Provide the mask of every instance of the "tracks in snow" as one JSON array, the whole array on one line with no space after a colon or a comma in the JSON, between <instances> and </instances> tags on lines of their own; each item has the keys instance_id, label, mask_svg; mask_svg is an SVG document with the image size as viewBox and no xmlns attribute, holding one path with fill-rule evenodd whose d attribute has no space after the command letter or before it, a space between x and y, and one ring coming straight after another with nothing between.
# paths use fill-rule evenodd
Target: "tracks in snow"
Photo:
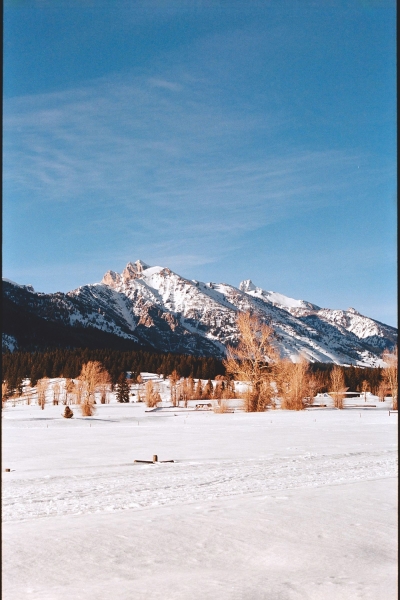
<instances>
[{"instance_id":1,"label":"tracks in snow","mask_svg":"<svg viewBox=\"0 0 400 600\"><path fill-rule=\"evenodd\" d=\"M387 477L397 476L397 453L393 451L379 452L362 452L321 456L308 454L288 457L272 457L253 460L185 461L172 464L138 466L134 464L117 469L95 467L90 474L67 473L51 478L8 479L3 480L3 521L18 521L42 517L116 511L127 509L137 509L210 500L231 496L247 494L263 494L275 490L282 490L299 487L314 487Z\"/></svg>"}]
</instances>

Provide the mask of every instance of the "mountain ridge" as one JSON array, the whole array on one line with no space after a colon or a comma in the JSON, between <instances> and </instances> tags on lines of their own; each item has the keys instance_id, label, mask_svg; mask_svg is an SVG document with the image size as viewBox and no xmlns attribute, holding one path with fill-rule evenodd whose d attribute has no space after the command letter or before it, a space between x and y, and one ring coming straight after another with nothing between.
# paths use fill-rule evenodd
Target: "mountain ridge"
<instances>
[{"instance_id":1,"label":"mountain ridge","mask_svg":"<svg viewBox=\"0 0 400 600\"><path fill-rule=\"evenodd\" d=\"M236 323L237 312L250 310L273 328L275 343L281 355L295 361L302 355L312 362L330 362L363 366L378 366L383 349L392 348L397 342L397 329L360 314L353 308L345 310L323 308L304 300L297 300L276 292L267 291L254 285L251 280L243 280L237 288L229 284L197 281L184 278L166 267L152 267L143 261L128 262L122 273L107 271L100 283L88 284L66 293L44 294L33 290L32 286L24 286L3 279L3 297L15 307L48 321L59 323L68 328L81 327L109 334L127 342L159 351L221 357L225 356L227 344L235 345L239 339ZM5 347L11 351L10 338L14 349L22 347L17 337L13 335L13 327L4 321Z\"/></svg>"}]
</instances>

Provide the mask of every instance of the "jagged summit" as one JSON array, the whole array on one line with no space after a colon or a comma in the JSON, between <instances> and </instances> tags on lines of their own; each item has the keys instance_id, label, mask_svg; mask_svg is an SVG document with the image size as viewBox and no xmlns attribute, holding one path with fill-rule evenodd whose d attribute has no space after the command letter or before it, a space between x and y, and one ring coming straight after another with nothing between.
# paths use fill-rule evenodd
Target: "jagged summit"
<instances>
[{"instance_id":1,"label":"jagged summit","mask_svg":"<svg viewBox=\"0 0 400 600\"><path fill-rule=\"evenodd\" d=\"M3 292L11 306L14 320L18 323L18 310L44 320L60 323L65 327L79 327L101 332L148 347L158 351L224 357L227 344L234 345L239 338L236 322L238 312L250 310L273 328L277 347L281 355L296 362L302 354L312 362L332 362L340 364L378 365L383 350L397 344L397 330L362 315L354 309L338 310L323 308L304 300L300 300L258 287L249 279L241 282L238 288L225 283L207 283L187 279L165 267L149 265L141 260L128 263L122 273L107 271L100 284L86 285L65 294L41 294L10 282L3 283ZM23 348L26 337L19 339L18 325L4 329L9 349ZM31 343L37 344L38 334L34 333Z\"/></svg>"},{"instance_id":2,"label":"jagged summit","mask_svg":"<svg viewBox=\"0 0 400 600\"><path fill-rule=\"evenodd\" d=\"M247 292L254 291L257 289L255 285L253 283L251 279L247 279L240 282L239 287L240 290L244 292Z\"/></svg>"},{"instance_id":3,"label":"jagged summit","mask_svg":"<svg viewBox=\"0 0 400 600\"><path fill-rule=\"evenodd\" d=\"M127 280L130 279L134 279L141 276L146 269L151 267L139 259L133 263L129 262L122 273L122 277Z\"/></svg>"},{"instance_id":4,"label":"jagged summit","mask_svg":"<svg viewBox=\"0 0 400 600\"><path fill-rule=\"evenodd\" d=\"M106 272L101 282L101 283L114 287L118 286L122 281L127 281L135 279L142 276L144 271L151 267L143 261L139 259L133 263L128 261L128 263L122 273L122 274L117 273L111 270Z\"/></svg>"}]
</instances>

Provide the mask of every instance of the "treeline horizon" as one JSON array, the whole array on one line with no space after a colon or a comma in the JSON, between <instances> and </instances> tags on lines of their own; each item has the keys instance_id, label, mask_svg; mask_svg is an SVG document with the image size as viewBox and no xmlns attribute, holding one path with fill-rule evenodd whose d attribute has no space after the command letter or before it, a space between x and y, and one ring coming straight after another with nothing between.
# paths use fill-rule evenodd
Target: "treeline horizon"
<instances>
[{"instance_id":1,"label":"treeline horizon","mask_svg":"<svg viewBox=\"0 0 400 600\"><path fill-rule=\"evenodd\" d=\"M225 369L220 359L213 357L198 357L191 355L151 352L140 350L133 350L125 351L109 349L52 349L42 352L16 352L2 354L2 381L6 381L10 389L15 389L22 379L31 379L31 385L35 385L37 381L45 377L52 378L63 377L75 380L80 375L83 365L89 362L99 361L109 374L113 386L117 383L121 373L132 372L135 376L142 372L149 372L161 374L167 376L176 371L183 377L189 377L205 379L214 379L218 375L225 375Z\"/></svg>"},{"instance_id":2,"label":"treeline horizon","mask_svg":"<svg viewBox=\"0 0 400 600\"><path fill-rule=\"evenodd\" d=\"M91 361L99 361L108 372L113 386L117 383L121 373L131 372L136 376L141 372L149 372L167 376L171 375L174 370L182 377L191 377L195 379L214 380L219 375L227 375L222 360L214 357L198 357L191 355L167 353L158 353L139 350L124 351L109 349L51 349L47 351L4 353L2 357L2 381L6 381L10 389L16 389L23 379L29 379L33 387L37 381L45 377L52 378L63 377L75 380L80 375L83 365ZM345 384L350 391L361 392L367 382L369 390L375 395L382 380L382 368L348 366L340 366L344 376ZM328 392L330 388L330 375L335 363L309 363L309 368L311 372L319 374L321 381L321 392Z\"/></svg>"}]
</instances>

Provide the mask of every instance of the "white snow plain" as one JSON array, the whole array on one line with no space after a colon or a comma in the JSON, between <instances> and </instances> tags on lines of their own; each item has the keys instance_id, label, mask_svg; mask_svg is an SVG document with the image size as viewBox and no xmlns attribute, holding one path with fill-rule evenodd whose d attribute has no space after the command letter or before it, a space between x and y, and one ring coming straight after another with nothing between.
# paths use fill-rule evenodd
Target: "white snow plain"
<instances>
[{"instance_id":1,"label":"white snow plain","mask_svg":"<svg viewBox=\"0 0 400 600\"><path fill-rule=\"evenodd\" d=\"M97 405L95 416L83 418L73 405L74 419L63 419L63 405L30 406L8 403L3 412L3 600L132 600L332 600L345 599L390 600L397 597L397 413L390 413L386 402L376 409L315 409L298 412L274 410L259 414L202 412L189 409L165 408L147 413L143 403ZM135 464L134 459L152 460L153 455L175 463Z\"/></svg>"}]
</instances>

